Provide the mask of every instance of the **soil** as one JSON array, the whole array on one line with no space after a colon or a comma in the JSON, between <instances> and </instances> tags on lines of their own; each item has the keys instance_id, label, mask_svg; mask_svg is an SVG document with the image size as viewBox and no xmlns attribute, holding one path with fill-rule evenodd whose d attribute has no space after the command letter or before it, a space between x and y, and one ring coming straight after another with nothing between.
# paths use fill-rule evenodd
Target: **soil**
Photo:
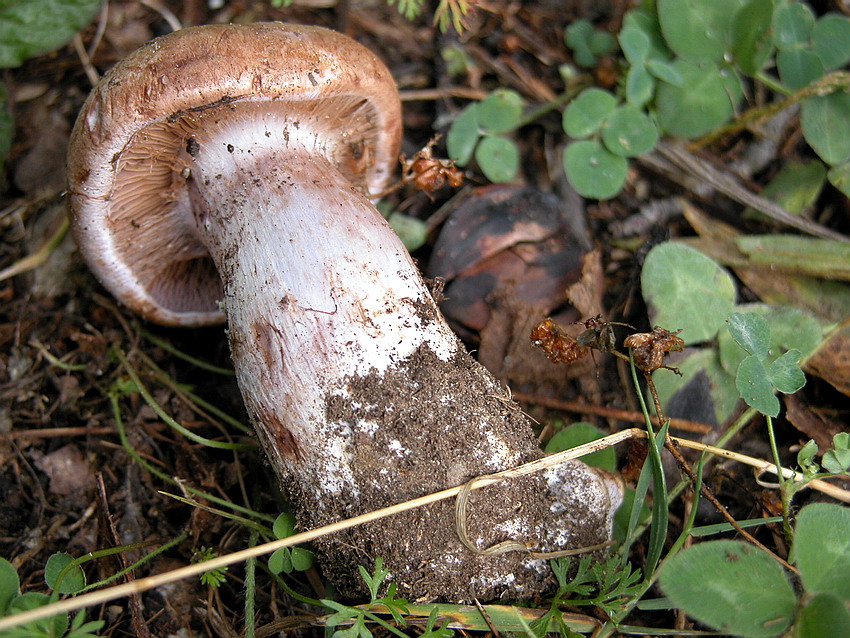
<instances>
[{"instance_id":1,"label":"soil","mask_svg":"<svg viewBox=\"0 0 850 638\"><path fill-rule=\"evenodd\" d=\"M354 484L360 486L360 494L349 502L323 507L322 511L343 511L349 517L462 484L477 476L503 470L542 456L528 419L485 370L464 351L445 362L424 346L392 371L347 380L348 396L328 396L327 421L353 424L365 421L375 424L374 434L355 435L347 451L353 458ZM351 564L372 564L380 556L403 595L425 600L437 599L470 602L474 599L522 598L544 591L552 578L547 566L522 551L495 556L476 556L461 544L456 529L453 501L439 503L356 528L318 543L326 572L346 594L362 593L363 583L351 569ZM550 551L594 545L608 541L612 508L604 482L606 478L576 462L562 469L553 490L544 476L527 477L471 493L468 510L470 540L482 549L506 540L519 541L535 551ZM312 515L316 510L305 508L299 520L306 529L332 522ZM389 407L376 411L375 403Z\"/></svg>"}]
</instances>

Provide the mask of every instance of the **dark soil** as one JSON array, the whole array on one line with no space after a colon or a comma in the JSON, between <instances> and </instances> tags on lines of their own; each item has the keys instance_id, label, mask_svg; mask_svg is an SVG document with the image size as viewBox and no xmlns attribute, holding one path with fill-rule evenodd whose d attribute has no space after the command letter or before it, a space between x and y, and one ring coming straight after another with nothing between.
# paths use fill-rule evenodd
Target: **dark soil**
<instances>
[{"instance_id":1,"label":"dark soil","mask_svg":"<svg viewBox=\"0 0 850 638\"><path fill-rule=\"evenodd\" d=\"M365 419L377 425L373 436L362 434L354 438L348 451L353 457L354 484L362 486L357 500L326 509L355 515L459 485L479 475L494 473L542 456L527 419L493 379L464 352L445 362L424 347L394 370L349 380L347 398L333 396L328 402L328 421L355 424ZM404 595L426 600L439 599L460 602L504 597L524 597L541 592L552 577L541 561L530 560L522 551L494 556L475 556L460 543L455 527L454 502L448 501L407 512L323 540L318 544L326 559L325 570L338 575L342 591L352 593L364 587L349 566L381 557ZM557 474L560 480L551 488L542 474L472 492L468 508L470 540L482 550L509 539L541 552L596 545L608 539L610 508L605 480L576 462ZM334 522L317 517L306 507L302 516L305 529ZM375 410L376 394L389 409Z\"/></svg>"}]
</instances>

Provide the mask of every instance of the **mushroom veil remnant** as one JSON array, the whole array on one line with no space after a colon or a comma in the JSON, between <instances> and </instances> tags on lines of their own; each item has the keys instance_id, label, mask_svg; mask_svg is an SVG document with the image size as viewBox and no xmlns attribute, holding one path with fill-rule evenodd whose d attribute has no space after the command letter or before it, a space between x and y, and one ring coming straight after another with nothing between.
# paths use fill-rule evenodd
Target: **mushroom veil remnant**
<instances>
[{"instance_id":1,"label":"mushroom veil remnant","mask_svg":"<svg viewBox=\"0 0 850 638\"><path fill-rule=\"evenodd\" d=\"M542 456L530 426L499 384L469 356L445 323L407 252L364 193L381 190L396 162L401 136L400 104L391 75L375 55L347 37L321 28L278 24L191 27L153 41L117 64L90 95L76 123L69 152L69 190L74 233L84 258L107 289L147 319L169 325L202 325L225 321L239 385L262 446L295 509L300 528L308 529L463 483L476 476L507 469ZM403 596L457 600L532 596L552 582L547 564L520 550L489 557L470 550L457 537L453 504L442 502L327 537L316 543L325 572L345 593L362 587L356 568L381 556ZM611 475L572 461L542 473L472 492L467 507L469 541L481 549L512 538L541 553L595 545L610 539L612 516L621 498L621 484Z\"/></svg>"}]
</instances>

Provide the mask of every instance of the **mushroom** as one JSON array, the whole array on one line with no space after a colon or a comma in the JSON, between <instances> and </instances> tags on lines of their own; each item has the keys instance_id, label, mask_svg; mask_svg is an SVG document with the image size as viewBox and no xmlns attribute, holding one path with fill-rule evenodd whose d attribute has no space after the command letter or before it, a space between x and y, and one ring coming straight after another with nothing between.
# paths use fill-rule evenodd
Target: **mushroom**
<instances>
[{"instance_id":1,"label":"mushroom","mask_svg":"<svg viewBox=\"0 0 850 638\"><path fill-rule=\"evenodd\" d=\"M373 53L346 37L323 28L272 24L191 27L152 41L116 65L93 91L78 117L69 152L69 191L74 234L84 257L105 288L148 320L186 327L225 320L239 386L256 433L304 530L453 486L542 456L528 422L506 392L466 351L445 323L410 256L366 196L384 186L396 160L401 134L400 104L390 73ZM346 594L363 589L356 568L381 556L402 594L422 599L440 597L457 601L533 595L552 583L546 563L521 550L488 557L469 549L457 536L453 506L439 503L324 538L316 544L326 574ZM468 504L468 543L481 549L510 538L542 552L595 545L610 539L612 516L621 499L621 483L611 475L572 461L543 473L472 492Z\"/></svg>"}]
</instances>

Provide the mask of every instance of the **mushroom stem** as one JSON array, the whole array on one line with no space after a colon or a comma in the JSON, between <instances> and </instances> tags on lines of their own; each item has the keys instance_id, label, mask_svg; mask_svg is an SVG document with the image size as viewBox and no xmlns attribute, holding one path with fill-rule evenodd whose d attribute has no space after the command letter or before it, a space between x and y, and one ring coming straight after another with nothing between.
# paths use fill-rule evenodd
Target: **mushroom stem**
<instances>
[{"instance_id":1,"label":"mushroom stem","mask_svg":"<svg viewBox=\"0 0 850 638\"><path fill-rule=\"evenodd\" d=\"M189 198L199 239L207 247L221 276L232 355L244 401L274 468L295 505L301 526L309 528L460 484L477 475L504 470L541 455L529 424L495 380L470 358L443 319L405 248L369 200L320 152L313 149L309 132L302 129L296 141L291 128L254 123L254 133L236 138L217 133L188 143L191 153ZM393 517L320 544L326 570L349 593L359 586L349 566L382 557L404 593L464 600L536 593L549 577L544 564L520 552L494 557L477 555L460 542L450 504L436 504L422 511ZM609 540L612 513L620 499L620 484L610 476L574 462L542 475L491 488L470 497L469 542L483 548L510 538L542 552L592 545ZM273 150L265 140L285 136L287 151Z\"/></svg>"},{"instance_id":2,"label":"mushroom stem","mask_svg":"<svg viewBox=\"0 0 850 638\"><path fill-rule=\"evenodd\" d=\"M200 143L191 170L189 189L196 227L222 278L229 339L239 384L249 412L279 474L311 472L319 493L356 493L346 447L355 424L325 424L328 396L345 397L349 377L385 372L425 345L446 361L456 354L458 344L452 332L439 316L431 298L403 244L364 194L350 184L322 154L293 147L284 157L260 144ZM258 139L266 140L264 129Z\"/></svg>"}]
</instances>

